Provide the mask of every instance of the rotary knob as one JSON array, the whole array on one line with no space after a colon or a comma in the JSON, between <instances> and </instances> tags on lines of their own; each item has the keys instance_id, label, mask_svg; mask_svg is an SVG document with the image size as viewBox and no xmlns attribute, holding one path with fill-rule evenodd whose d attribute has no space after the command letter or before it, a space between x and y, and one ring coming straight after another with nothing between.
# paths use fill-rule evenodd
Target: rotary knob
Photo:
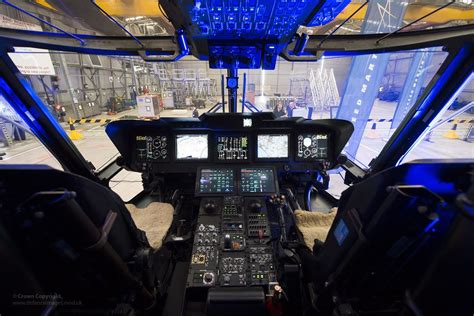
<instances>
[{"instance_id":1,"label":"rotary knob","mask_svg":"<svg viewBox=\"0 0 474 316\"><path fill-rule=\"evenodd\" d=\"M204 272L203 279L203 283L206 284L213 284L214 282L214 273L210 272L206 272L205 274Z\"/></svg>"},{"instance_id":2,"label":"rotary knob","mask_svg":"<svg viewBox=\"0 0 474 316\"><path fill-rule=\"evenodd\" d=\"M204 204L204 211L209 214L214 213L216 212L217 208L217 206L214 201L209 201Z\"/></svg>"}]
</instances>

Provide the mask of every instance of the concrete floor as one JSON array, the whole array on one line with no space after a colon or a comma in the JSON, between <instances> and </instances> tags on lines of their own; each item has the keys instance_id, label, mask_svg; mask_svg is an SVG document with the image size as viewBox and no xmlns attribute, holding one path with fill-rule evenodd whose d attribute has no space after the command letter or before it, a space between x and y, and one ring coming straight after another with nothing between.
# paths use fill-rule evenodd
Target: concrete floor
<instances>
[{"instance_id":1,"label":"concrete floor","mask_svg":"<svg viewBox=\"0 0 474 316\"><path fill-rule=\"evenodd\" d=\"M442 136L452 128L451 122L437 128L432 134L429 141L422 141L403 161L428 158L467 158L474 159L474 144L458 139L448 139ZM81 153L98 169L109 162L118 155L116 148L108 138L105 132L104 126L96 124L83 124L76 127L84 135L84 139L74 142ZM17 142L12 146L0 149L6 153L0 163L7 164L45 164L55 168L62 169L56 159L33 137L29 136L26 141ZM393 131L390 130L390 123L378 123L375 131L371 129L373 123L368 123L356 157L357 161L366 167L370 161L375 158L385 145ZM140 173L122 171L111 182L112 189L116 192L126 201L136 195L142 189ZM377 102L370 117L376 119L389 118L393 117L394 105L386 102ZM341 191L346 189L340 174L331 174L330 193L339 196ZM161 117L191 117L191 110L166 110L161 113ZM465 137L470 124L459 124L456 131L460 138ZM114 118L137 114L136 109L118 113ZM457 119L474 119L474 114L463 114ZM106 115L101 115L96 118L111 117ZM207 110L203 109L198 112L202 113ZM68 125L64 125L64 129L68 129Z\"/></svg>"}]
</instances>

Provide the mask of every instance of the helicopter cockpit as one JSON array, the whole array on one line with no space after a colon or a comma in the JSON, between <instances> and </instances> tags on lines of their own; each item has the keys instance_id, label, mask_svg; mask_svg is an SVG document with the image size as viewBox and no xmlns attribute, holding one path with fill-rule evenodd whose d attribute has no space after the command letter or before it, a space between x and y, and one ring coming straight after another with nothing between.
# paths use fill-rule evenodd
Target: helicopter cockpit
<instances>
[{"instance_id":1,"label":"helicopter cockpit","mask_svg":"<svg viewBox=\"0 0 474 316\"><path fill-rule=\"evenodd\" d=\"M0 315L269 315L473 315L474 185L473 111L474 28L472 24L473 3L420 4L416 1L175 0L145 1L0 1L0 122L5 146L0 148L0 302ZM287 96L266 90L265 75L275 71L276 86L285 75L278 63L289 62L288 74L295 74L296 64L322 63L318 72L309 69L309 79L293 78ZM166 66L200 61L213 76L176 69L168 78ZM36 147L17 145L33 137L54 156L57 165L37 154ZM405 158L423 141L430 145L422 154L409 161ZM358 23L361 35L337 34L343 30ZM445 25L438 20L443 12L455 16ZM374 103L378 111L392 118L372 118ZM95 110L95 102L104 104L105 111ZM107 153L94 161L85 156ZM424 29L420 21L437 22ZM337 183L341 194L334 194L333 183ZM333 64L330 71L324 70L324 62ZM115 89L123 89L123 97L118 97ZM302 88L298 99L292 91ZM436 129L451 123L449 130Z\"/></svg>"}]
</instances>

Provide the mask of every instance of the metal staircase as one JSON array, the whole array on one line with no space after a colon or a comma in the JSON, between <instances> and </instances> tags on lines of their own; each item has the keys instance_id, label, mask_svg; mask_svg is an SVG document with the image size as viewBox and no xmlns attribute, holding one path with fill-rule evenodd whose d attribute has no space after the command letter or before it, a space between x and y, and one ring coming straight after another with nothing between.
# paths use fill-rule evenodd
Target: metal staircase
<instances>
[{"instance_id":1,"label":"metal staircase","mask_svg":"<svg viewBox=\"0 0 474 316\"><path fill-rule=\"evenodd\" d=\"M3 119L0 119L0 127L2 135L2 137L5 141L5 145L10 146L13 144L13 140L7 128L6 123Z\"/></svg>"}]
</instances>

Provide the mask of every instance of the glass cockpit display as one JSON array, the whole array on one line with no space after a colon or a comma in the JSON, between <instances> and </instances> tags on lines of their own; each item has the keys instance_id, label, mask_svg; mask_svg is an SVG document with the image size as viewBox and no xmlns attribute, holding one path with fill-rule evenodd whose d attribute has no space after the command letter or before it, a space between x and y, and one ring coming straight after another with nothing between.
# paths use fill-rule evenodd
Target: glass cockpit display
<instances>
[{"instance_id":1,"label":"glass cockpit display","mask_svg":"<svg viewBox=\"0 0 474 316\"><path fill-rule=\"evenodd\" d=\"M270 167L261 167L257 168L242 168L240 171L240 189L241 193L273 193L277 191L275 181L274 169Z\"/></svg>"},{"instance_id":2,"label":"glass cockpit display","mask_svg":"<svg viewBox=\"0 0 474 316\"><path fill-rule=\"evenodd\" d=\"M167 136L136 136L136 152L137 160L142 161L148 161L167 160L169 155L168 150L168 140Z\"/></svg>"},{"instance_id":3,"label":"glass cockpit display","mask_svg":"<svg viewBox=\"0 0 474 316\"><path fill-rule=\"evenodd\" d=\"M182 134L176 136L176 159L181 160L206 159L208 158L208 134Z\"/></svg>"},{"instance_id":4,"label":"glass cockpit display","mask_svg":"<svg viewBox=\"0 0 474 316\"><path fill-rule=\"evenodd\" d=\"M289 136L284 134L282 135L267 135L257 135L257 158L261 159L282 158L288 158L289 154Z\"/></svg>"},{"instance_id":5,"label":"glass cockpit display","mask_svg":"<svg viewBox=\"0 0 474 316\"><path fill-rule=\"evenodd\" d=\"M198 193L204 194L221 193L234 193L234 174L233 169L225 168L205 168L200 171L198 183Z\"/></svg>"},{"instance_id":6,"label":"glass cockpit display","mask_svg":"<svg viewBox=\"0 0 474 316\"><path fill-rule=\"evenodd\" d=\"M297 158L300 160L309 160L324 159L328 157L328 134L314 134L308 133L306 134L299 134L297 138Z\"/></svg>"},{"instance_id":7,"label":"glass cockpit display","mask_svg":"<svg viewBox=\"0 0 474 316\"><path fill-rule=\"evenodd\" d=\"M248 160L249 156L248 136L218 136L216 145L217 155L217 159L221 161L243 161Z\"/></svg>"}]
</instances>

